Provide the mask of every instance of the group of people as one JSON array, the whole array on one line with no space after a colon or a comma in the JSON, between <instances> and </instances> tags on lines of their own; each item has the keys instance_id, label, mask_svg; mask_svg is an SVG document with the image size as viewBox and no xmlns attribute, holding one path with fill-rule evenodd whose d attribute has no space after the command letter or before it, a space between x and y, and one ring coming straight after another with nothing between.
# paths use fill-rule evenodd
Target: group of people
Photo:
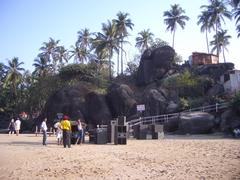
<instances>
[{"instance_id":1,"label":"group of people","mask_svg":"<svg viewBox=\"0 0 240 180\"><path fill-rule=\"evenodd\" d=\"M70 148L71 146L71 123L68 116L66 115L64 115L62 119L58 122L54 124L54 128L56 128L56 130L57 144L59 145L63 144L63 147L66 148L66 147ZM79 119L76 121L77 129L77 136L75 144L80 144L83 142L84 134L83 125L82 127L81 119ZM47 136L47 128L48 130L47 123L47 118L46 118L42 121L41 128L43 135L43 145L48 145L46 144Z\"/></svg>"},{"instance_id":2,"label":"group of people","mask_svg":"<svg viewBox=\"0 0 240 180\"><path fill-rule=\"evenodd\" d=\"M15 122L13 117L10 122L8 127L9 135L12 134L14 134L16 131L16 135L18 136L20 131L21 126L21 122L19 118L15 119L17 120Z\"/></svg>"}]
</instances>

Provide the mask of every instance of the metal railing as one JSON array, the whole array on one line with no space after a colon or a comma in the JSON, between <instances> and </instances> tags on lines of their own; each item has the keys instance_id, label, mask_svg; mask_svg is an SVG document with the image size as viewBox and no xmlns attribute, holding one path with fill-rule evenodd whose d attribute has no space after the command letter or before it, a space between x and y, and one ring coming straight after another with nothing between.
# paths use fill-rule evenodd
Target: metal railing
<instances>
[{"instance_id":1,"label":"metal railing","mask_svg":"<svg viewBox=\"0 0 240 180\"><path fill-rule=\"evenodd\" d=\"M133 119L133 120L127 122L127 124L129 127L130 128L139 124L156 124L154 123L162 124L169 121L174 119L179 118L179 117L181 113L192 112L200 111L205 112L213 112L211 111L219 112L219 111L228 107L229 107L229 103L227 102L223 103L217 103L213 105L203 106L195 108L191 108L187 110L181 112L168 114L158 115L145 117L141 117L137 119Z\"/></svg>"}]
</instances>

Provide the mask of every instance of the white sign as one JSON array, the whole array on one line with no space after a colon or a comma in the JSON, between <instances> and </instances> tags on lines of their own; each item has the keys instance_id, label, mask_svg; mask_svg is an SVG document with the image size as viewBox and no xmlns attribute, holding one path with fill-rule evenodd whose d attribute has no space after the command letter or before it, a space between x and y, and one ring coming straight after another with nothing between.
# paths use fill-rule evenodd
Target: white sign
<instances>
[{"instance_id":1,"label":"white sign","mask_svg":"<svg viewBox=\"0 0 240 180\"><path fill-rule=\"evenodd\" d=\"M137 105L137 111L145 111L145 104L139 104L141 105Z\"/></svg>"}]
</instances>

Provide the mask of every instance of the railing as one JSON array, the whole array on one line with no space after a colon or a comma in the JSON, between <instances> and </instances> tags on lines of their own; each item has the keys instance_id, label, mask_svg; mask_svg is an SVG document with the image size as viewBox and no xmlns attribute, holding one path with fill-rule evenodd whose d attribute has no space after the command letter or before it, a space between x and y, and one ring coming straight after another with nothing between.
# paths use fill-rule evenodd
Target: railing
<instances>
[{"instance_id":1,"label":"railing","mask_svg":"<svg viewBox=\"0 0 240 180\"><path fill-rule=\"evenodd\" d=\"M171 120L175 119L179 117L181 113L188 112L194 112L198 111L207 112L213 112L211 111L220 112L218 111L226 108L229 107L229 103L225 102L226 103L217 103L213 105L203 106L195 108L191 108L187 110L177 113L166 114L153 116L143 117L141 117L137 119L132 120L128 122L127 123L127 124L129 127L130 128L139 124L156 124L154 123L162 124Z\"/></svg>"}]
</instances>

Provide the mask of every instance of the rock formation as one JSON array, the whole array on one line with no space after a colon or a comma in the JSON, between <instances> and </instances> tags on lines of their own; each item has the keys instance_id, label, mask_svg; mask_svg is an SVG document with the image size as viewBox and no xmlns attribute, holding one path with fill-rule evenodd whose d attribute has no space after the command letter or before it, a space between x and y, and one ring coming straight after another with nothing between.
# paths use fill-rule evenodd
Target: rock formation
<instances>
[{"instance_id":1,"label":"rock formation","mask_svg":"<svg viewBox=\"0 0 240 180\"><path fill-rule=\"evenodd\" d=\"M141 86L146 85L152 82L157 78L162 78L171 68L171 66L174 60L175 52L170 46L164 46L153 50L147 49L143 54L140 61L140 65L137 74L137 84Z\"/></svg>"}]
</instances>

